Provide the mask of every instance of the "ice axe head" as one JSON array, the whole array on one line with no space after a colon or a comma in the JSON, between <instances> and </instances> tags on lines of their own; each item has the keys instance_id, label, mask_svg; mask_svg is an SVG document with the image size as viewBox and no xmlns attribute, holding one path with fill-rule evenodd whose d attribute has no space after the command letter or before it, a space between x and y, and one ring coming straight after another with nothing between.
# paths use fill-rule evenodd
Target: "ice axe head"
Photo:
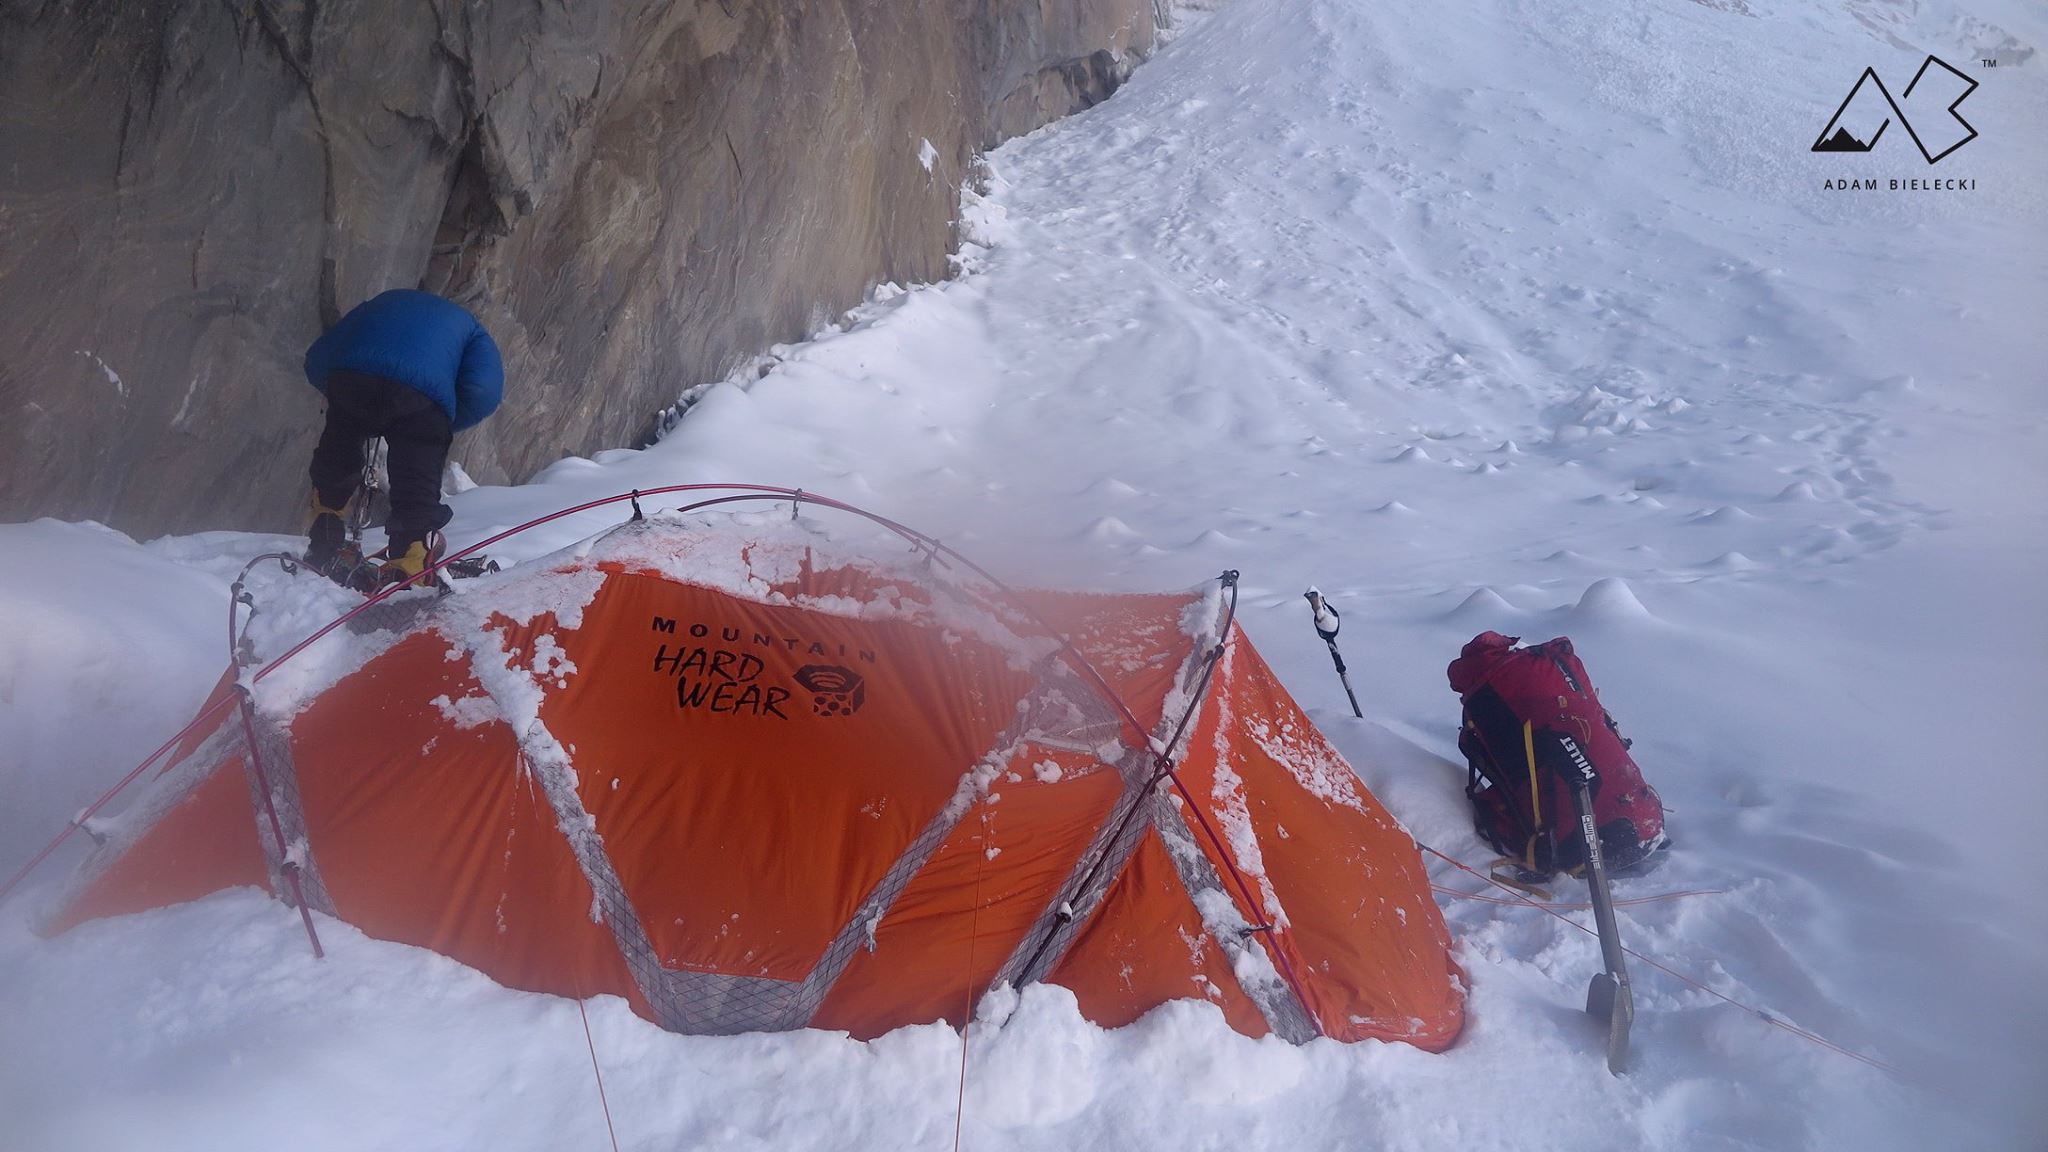
<instances>
[{"instance_id":1,"label":"ice axe head","mask_svg":"<svg viewBox=\"0 0 2048 1152\"><path fill-rule=\"evenodd\" d=\"M1327 641L1333 641L1337 635L1340 625L1339 617L1335 609L1329 606L1318 589L1312 586L1303 594L1311 607L1315 627L1320 637Z\"/></svg>"}]
</instances>

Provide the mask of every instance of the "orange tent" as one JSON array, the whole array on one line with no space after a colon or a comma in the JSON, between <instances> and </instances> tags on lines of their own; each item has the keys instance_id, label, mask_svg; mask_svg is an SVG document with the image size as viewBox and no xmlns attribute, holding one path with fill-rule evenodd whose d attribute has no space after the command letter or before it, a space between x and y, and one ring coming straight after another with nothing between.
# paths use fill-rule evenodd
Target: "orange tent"
<instances>
[{"instance_id":1,"label":"orange tent","mask_svg":"<svg viewBox=\"0 0 2048 1152\"><path fill-rule=\"evenodd\" d=\"M289 866L308 905L379 938L433 948L516 988L579 996L614 993L667 1029L714 1033L818 1027L869 1037L908 1023L962 1019L986 988L1045 980L1071 989L1088 1018L1114 1027L1173 997L1209 999L1245 1034L1397 1039L1440 1050L1459 1033L1464 1001L1415 845L1293 702L1229 616L1227 589L1172 595L996 594L898 546L858 555L781 517L712 522L643 521L617 528L568 558L477 580L385 629L354 636L290 688L258 692L254 743L287 846L276 844L239 717L191 739L83 869L53 927L173 903L241 884L285 893Z\"/></svg>"}]
</instances>

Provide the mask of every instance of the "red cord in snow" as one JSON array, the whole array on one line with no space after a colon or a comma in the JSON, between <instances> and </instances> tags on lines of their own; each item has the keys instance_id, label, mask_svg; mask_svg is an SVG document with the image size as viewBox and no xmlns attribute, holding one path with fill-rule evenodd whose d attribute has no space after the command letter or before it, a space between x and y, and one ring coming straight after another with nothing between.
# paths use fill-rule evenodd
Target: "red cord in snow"
<instances>
[{"instance_id":1,"label":"red cord in snow","mask_svg":"<svg viewBox=\"0 0 2048 1152\"><path fill-rule=\"evenodd\" d=\"M1896 1073L1897 1069L1891 1064L1856 1052L1791 1023L1774 1013L1735 999L1671 967L1632 949L1623 947L1628 955L1694 988L1753 1015L1767 1023L1825 1048L1882 1071ZM1534 907L1582 932L1597 935L1596 931L1564 915L1554 907L1529 897L1486 874L1425 844L1417 843L1422 850L1501 889L1509 898L1499 902ZM1468 896L1473 894L1453 891L1455 895ZM1695 893L1676 893L1671 895L1689 895Z\"/></svg>"}]
</instances>

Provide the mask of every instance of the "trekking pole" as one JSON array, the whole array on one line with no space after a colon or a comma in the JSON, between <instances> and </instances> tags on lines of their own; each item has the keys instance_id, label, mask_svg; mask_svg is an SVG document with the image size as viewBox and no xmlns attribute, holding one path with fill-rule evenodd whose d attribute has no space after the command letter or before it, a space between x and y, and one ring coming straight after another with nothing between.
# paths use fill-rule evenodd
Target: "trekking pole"
<instances>
[{"instance_id":1,"label":"trekking pole","mask_svg":"<svg viewBox=\"0 0 2048 1152\"><path fill-rule=\"evenodd\" d=\"M1626 1065L1633 1014L1632 991L1626 969L1624 950L1619 938L1601 843L1593 810L1592 787L1597 777L1588 759L1569 736L1558 737L1578 776L1572 782L1576 812L1587 852L1586 874L1602 953L1604 970L1593 977L1588 988L1586 1011L1607 1024L1607 1063L1611 1074L1619 1075Z\"/></svg>"},{"instance_id":2,"label":"trekking pole","mask_svg":"<svg viewBox=\"0 0 2048 1152\"><path fill-rule=\"evenodd\" d=\"M1327 646L1355 717L1362 719L1362 712L1348 680L1348 672L1336 641L1340 625L1339 613L1327 601L1316 587L1311 586L1304 594L1310 605L1316 630Z\"/></svg>"}]
</instances>

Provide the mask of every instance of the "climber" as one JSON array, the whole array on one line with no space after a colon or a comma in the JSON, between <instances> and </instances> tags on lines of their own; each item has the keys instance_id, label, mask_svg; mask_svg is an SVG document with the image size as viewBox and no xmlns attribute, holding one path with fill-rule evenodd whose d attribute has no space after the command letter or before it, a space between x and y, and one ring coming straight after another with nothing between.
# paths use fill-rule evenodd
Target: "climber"
<instances>
[{"instance_id":1,"label":"climber","mask_svg":"<svg viewBox=\"0 0 2048 1152\"><path fill-rule=\"evenodd\" d=\"M500 404L503 374L498 348L480 322L462 306L423 291L389 290L355 307L308 348L303 366L307 378L327 399L326 422L310 466L313 514L306 564L344 583L358 558L345 555L345 509L360 483L366 440L386 440L390 495L387 558L377 575L378 586L410 579L432 564L440 532L453 513L441 500L441 481L453 435L489 416Z\"/></svg>"}]
</instances>

